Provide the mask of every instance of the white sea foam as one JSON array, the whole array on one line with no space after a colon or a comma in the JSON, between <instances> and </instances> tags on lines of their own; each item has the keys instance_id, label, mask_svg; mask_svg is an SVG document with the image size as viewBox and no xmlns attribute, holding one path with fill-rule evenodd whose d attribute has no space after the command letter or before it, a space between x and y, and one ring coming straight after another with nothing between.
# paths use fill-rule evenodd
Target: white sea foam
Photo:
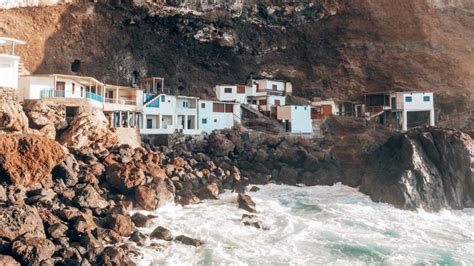
<instances>
[{"instance_id":1,"label":"white sea foam","mask_svg":"<svg viewBox=\"0 0 474 266\"><path fill-rule=\"evenodd\" d=\"M149 247L141 248L143 256L135 260L141 265L184 265L204 264L209 265L231 264L236 265L328 264L338 265L387 264L395 265L420 263L449 265L474 263L474 209L460 211L445 211L438 213L417 212L398 210L386 204L374 203L367 197L354 189L339 184L334 186L298 187L273 185L261 186L261 190L250 194L256 203L260 218L271 228L268 232L242 225L239 220L245 211L237 208L236 194L226 193L217 201L207 201L202 204L183 207L175 206L167 206L153 213L159 217L150 228L141 231L148 234L157 226L161 225L171 230L174 235L183 234L205 241L205 245L195 248L172 242L157 242L166 245L166 250L158 252Z\"/></svg>"}]
</instances>

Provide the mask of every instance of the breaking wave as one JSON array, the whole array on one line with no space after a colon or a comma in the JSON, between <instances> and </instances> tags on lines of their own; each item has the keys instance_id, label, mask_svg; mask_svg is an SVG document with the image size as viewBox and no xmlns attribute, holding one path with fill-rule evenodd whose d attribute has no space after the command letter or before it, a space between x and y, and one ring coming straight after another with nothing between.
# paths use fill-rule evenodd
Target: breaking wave
<instances>
[{"instance_id":1,"label":"breaking wave","mask_svg":"<svg viewBox=\"0 0 474 266\"><path fill-rule=\"evenodd\" d=\"M278 185L260 186L261 191L249 193L256 203L260 218L271 230L265 231L242 225L239 220L245 211L237 208L236 194L226 193L217 201L207 201L201 204L183 207L171 205L150 213L158 216L153 225L140 231L149 234L158 225L168 228L176 235L183 234L202 240L206 244L198 248L187 246L174 242L159 242L167 247L162 251L157 251L148 246L141 248L142 256L135 259L140 265L173 264L331 264L335 265L384 264L430 264L453 265L474 263L474 209L459 211L445 211L438 213L403 211L386 204L374 203L366 196L351 188L338 184L334 186L297 187Z\"/></svg>"}]
</instances>

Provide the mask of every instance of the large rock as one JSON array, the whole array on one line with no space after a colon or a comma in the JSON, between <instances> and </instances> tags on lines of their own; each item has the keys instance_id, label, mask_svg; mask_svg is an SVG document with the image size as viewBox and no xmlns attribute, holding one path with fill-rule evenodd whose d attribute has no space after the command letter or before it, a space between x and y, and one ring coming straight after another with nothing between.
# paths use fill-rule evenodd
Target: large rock
<instances>
[{"instance_id":1,"label":"large rock","mask_svg":"<svg viewBox=\"0 0 474 266\"><path fill-rule=\"evenodd\" d=\"M45 237L43 222L36 208L25 205L20 206L14 205L15 206L0 207L0 239L5 239L10 241L14 240L20 236L27 234L31 236Z\"/></svg>"},{"instance_id":2,"label":"large rock","mask_svg":"<svg viewBox=\"0 0 474 266\"><path fill-rule=\"evenodd\" d=\"M127 215L117 214L110 214L106 217L105 221L106 227L118 233L119 235L124 236L128 236L132 233L133 227L132 221L131 217Z\"/></svg>"},{"instance_id":3,"label":"large rock","mask_svg":"<svg viewBox=\"0 0 474 266\"><path fill-rule=\"evenodd\" d=\"M243 193L239 193L238 196L238 207L242 209L252 213L256 213L256 205L255 203L249 195Z\"/></svg>"},{"instance_id":4,"label":"large rock","mask_svg":"<svg viewBox=\"0 0 474 266\"><path fill-rule=\"evenodd\" d=\"M20 266L20 263L16 261L13 257L5 255L0 255L0 265L9 266Z\"/></svg>"},{"instance_id":5,"label":"large rock","mask_svg":"<svg viewBox=\"0 0 474 266\"><path fill-rule=\"evenodd\" d=\"M218 199L219 197L219 186L215 183L211 183L199 189L194 193L200 200L211 199Z\"/></svg>"},{"instance_id":6,"label":"large rock","mask_svg":"<svg viewBox=\"0 0 474 266\"><path fill-rule=\"evenodd\" d=\"M30 238L22 238L12 243L12 252L14 257L18 258L21 263L27 265L39 265L43 261L50 258L55 251L55 245L49 240L44 238L36 237Z\"/></svg>"},{"instance_id":7,"label":"large rock","mask_svg":"<svg viewBox=\"0 0 474 266\"><path fill-rule=\"evenodd\" d=\"M26 133L28 129L28 119L24 112L22 107L19 103L17 97L17 90L13 89L4 88L0 88L0 131L17 132L22 132Z\"/></svg>"},{"instance_id":8,"label":"large rock","mask_svg":"<svg viewBox=\"0 0 474 266\"><path fill-rule=\"evenodd\" d=\"M24 105L24 110L30 122L30 127L35 128L43 128L41 127L52 125L54 130L60 130L66 128L68 124L66 120L66 109L64 105L55 105L51 104L49 105L42 101L27 101Z\"/></svg>"},{"instance_id":9,"label":"large rock","mask_svg":"<svg viewBox=\"0 0 474 266\"><path fill-rule=\"evenodd\" d=\"M8 176L13 184L28 187L33 186L40 182L44 177L50 174L52 169L63 159L64 153L60 145L56 142L41 136L24 134L25 135L0 135L0 169L4 171Z\"/></svg>"},{"instance_id":10,"label":"large rock","mask_svg":"<svg viewBox=\"0 0 474 266\"><path fill-rule=\"evenodd\" d=\"M171 231L161 226L156 227L149 237L153 238L160 239L167 241L171 241L173 238Z\"/></svg>"},{"instance_id":11,"label":"large rock","mask_svg":"<svg viewBox=\"0 0 474 266\"><path fill-rule=\"evenodd\" d=\"M137 167L133 163L129 163L124 165L120 164L114 164L107 167L106 174L106 179L108 184L119 191L123 193L128 193L134 188L144 183L145 175L143 170Z\"/></svg>"},{"instance_id":12,"label":"large rock","mask_svg":"<svg viewBox=\"0 0 474 266\"><path fill-rule=\"evenodd\" d=\"M397 134L390 139L369 159L367 169L359 190L368 195L376 202L386 202L405 209L414 209L421 208L428 211L435 211L445 208L452 208L457 209L474 207L474 195L473 170L472 166L474 162L474 141L470 136L459 131L430 128L431 129L416 129L403 134Z\"/></svg>"},{"instance_id":13,"label":"large rock","mask_svg":"<svg viewBox=\"0 0 474 266\"><path fill-rule=\"evenodd\" d=\"M165 205L174 201L174 194L169 190L164 181L157 184L149 184L145 186L139 186L135 188L134 196L136 203L140 205L143 209L148 210L154 210Z\"/></svg>"},{"instance_id":14,"label":"large rock","mask_svg":"<svg viewBox=\"0 0 474 266\"><path fill-rule=\"evenodd\" d=\"M79 190L76 197L75 196L74 202L79 206L83 208L106 208L109 204L95 189L92 185L87 185L83 188Z\"/></svg>"},{"instance_id":15,"label":"large rock","mask_svg":"<svg viewBox=\"0 0 474 266\"><path fill-rule=\"evenodd\" d=\"M81 107L78 111L76 115L65 133L59 138L59 142L71 148L78 149L85 147L91 147L96 150L100 151L113 146L117 144L118 142L116 134L109 129L108 121L102 111L96 108L88 107Z\"/></svg>"},{"instance_id":16,"label":"large rock","mask_svg":"<svg viewBox=\"0 0 474 266\"><path fill-rule=\"evenodd\" d=\"M229 139L227 139L225 135L218 133L214 132L209 135L208 141L209 145L208 149L209 153L210 153L216 156L228 156L230 152L234 150L235 146Z\"/></svg>"}]
</instances>

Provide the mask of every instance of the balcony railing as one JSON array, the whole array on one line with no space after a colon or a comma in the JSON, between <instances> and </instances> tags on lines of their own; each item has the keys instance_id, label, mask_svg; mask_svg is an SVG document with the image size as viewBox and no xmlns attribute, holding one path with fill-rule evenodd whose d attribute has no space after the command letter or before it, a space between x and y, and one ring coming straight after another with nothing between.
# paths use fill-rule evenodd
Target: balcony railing
<instances>
[{"instance_id":1,"label":"balcony railing","mask_svg":"<svg viewBox=\"0 0 474 266\"><path fill-rule=\"evenodd\" d=\"M62 90L45 89L40 91L40 98L64 98L65 96L65 92L66 91Z\"/></svg>"},{"instance_id":2,"label":"balcony railing","mask_svg":"<svg viewBox=\"0 0 474 266\"><path fill-rule=\"evenodd\" d=\"M86 92L85 94L85 98L89 99L102 103L104 102L104 97L91 92Z\"/></svg>"},{"instance_id":3,"label":"balcony railing","mask_svg":"<svg viewBox=\"0 0 474 266\"><path fill-rule=\"evenodd\" d=\"M132 99L117 99L109 98L105 98L104 101L106 103L114 104L129 105L136 105L136 100Z\"/></svg>"},{"instance_id":4,"label":"balcony railing","mask_svg":"<svg viewBox=\"0 0 474 266\"><path fill-rule=\"evenodd\" d=\"M269 95L273 95L282 96L286 95L286 92L284 91L275 90L267 89L263 89L255 91L258 93L262 92L267 94Z\"/></svg>"},{"instance_id":5,"label":"balcony railing","mask_svg":"<svg viewBox=\"0 0 474 266\"><path fill-rule=\"evenodd\" d=\"M40 91L40 98L66 98L66 91L64 90L44 89ZM84 94L79 98L85 98L93 100L102 103L104 102L104 97L101 96L91 92L85 92L85 96ZM72 94L74 93L67 91ZM75 97L70 97L73 98Z\"/></svg>"}]
</instances>

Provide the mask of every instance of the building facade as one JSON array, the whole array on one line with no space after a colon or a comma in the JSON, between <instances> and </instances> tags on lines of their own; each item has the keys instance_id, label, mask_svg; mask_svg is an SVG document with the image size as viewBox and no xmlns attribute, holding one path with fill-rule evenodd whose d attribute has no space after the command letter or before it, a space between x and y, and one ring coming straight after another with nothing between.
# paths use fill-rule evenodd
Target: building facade
<instances>
[{"instance_id":1,"label":"building facade","mask_svg":"<svg viewBox=\"0 0 474 266\"><path fill-rule=\"evenodd\" d=\"M20 70L20 57L16 55L15 49L17 45L22 45L26 42L10 38L4 37L0 37L0 87L18 89L18 78Z\"/></svg>"},{"instance_id":2,"label":"building facade","mask_svg":"<svg viewBox=\"0 0 474 266\"><path fill-rule=\"evenodd\" d=\"M247 89L245 85L218 85L214 87L214 91L216 95L218 101L224 102L228 102L247 103L247 96L246 91Z\"/></svg>"},{"instance_id":3,"label":"building facade","mask_svg":"<svg viewBox=\"0 0 474 266\"><path fill-rule=\"evenodd\" d=\"M312 134L313 132L311 116L311 106L306 106L289 105L285 106L277 106L277 119L282 122L287 132L294 134Z\"/></svg>"},{"instance_id":4,"label":"building facade","mask_svg":"<svg viewBox=\"0 0 474 266\"><path fill-rule=\"evenodd\" d=\"M236 124L241 122L241 112L240 103L226 102L221 102L209 100L202 100L202 98L199 102L199 127L203 132L210 133L215 130L230 129Z\"/></svg>"}]
</instances>

